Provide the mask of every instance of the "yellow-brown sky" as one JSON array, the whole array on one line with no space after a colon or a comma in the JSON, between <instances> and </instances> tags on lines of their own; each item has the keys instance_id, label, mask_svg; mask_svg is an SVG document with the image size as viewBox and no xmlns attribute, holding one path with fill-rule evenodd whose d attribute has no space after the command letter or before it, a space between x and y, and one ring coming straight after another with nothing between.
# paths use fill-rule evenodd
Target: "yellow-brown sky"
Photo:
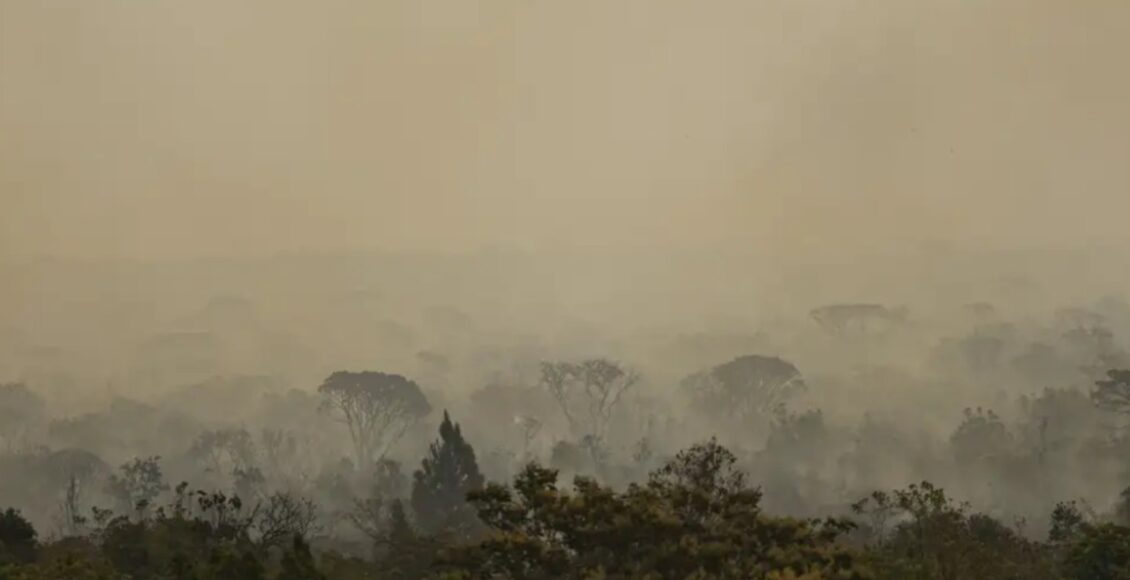
<instances>
[{"instance_id":1,"label":"yellow-brown sky","mask_svg":"<svg viewBox=\"0 0 1130 580\"><path fill-rule=\"evenodd\" d=\"M40 254L158 258L352 248L456 250L498 243L534 248L564 245L662 246L713 243L826 253L943 239L969 243L1130 244L1125 224L1130 204L1130 4L1122 0L871 0L736 0L693 2L682 0L336 0L332 1L0 0L0 257Z\"/></svg>"}]
</instances>

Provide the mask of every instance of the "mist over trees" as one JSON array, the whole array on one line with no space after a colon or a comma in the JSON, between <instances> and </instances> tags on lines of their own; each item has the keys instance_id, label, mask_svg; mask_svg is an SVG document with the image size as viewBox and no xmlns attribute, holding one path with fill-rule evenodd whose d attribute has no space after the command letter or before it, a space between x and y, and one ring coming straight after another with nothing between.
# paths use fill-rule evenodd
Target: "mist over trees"
<instances>
[{"instance_id":1,"label":"mist over trees","mask_svg":"<svg viewBox=\"0 0 1130 580\"><path fill-rule=\"evenodd\" d=\"M0 0L0 580L1130 580L1130 74L1130 1L1000 0L751 1L611 0L80 1Z\"/></svg>"},{"instance_id":2,"label":"mist over trees","mask_svg":"<svg viewBox=\"0 0 1130 580\"><path fill-rule=\"evenodd\" d=\"M60 350L7 349L0 400L0 578L261 578L265 579L444 578L858 578L862 579L1125 578L1130 561L1130 424L1126 337L1130 334L1130 306L1112 296L1066 305L959 299L920 308L823 299L740 321L618 327L543 310L527 327L500 315L501 302L444 303L395 290L337 293L349 274L319 282L325 306L295 311L284 298L207 297L143 331L114 357L117 367L83 367L83 358ZM307 316L298 327L285 323L297 311ZM127 336L107 326L105 336Z\"/></svg>"},{"instance_id":3,"label":"mist over trees","mask_svg":"<svg viewBox=\"0 0 1130 580\"><path fill-rule=\"evenodd\" d=\"M804 391L805 385L800 372L793 364L779 358L756 355L745 355L726 363L684 378L680 385L687 395L701 411L711 416L724 417L737 422L750 422L762 419L783 408L786 402Z\"/></svg>"},{"instance_id":4,"label":"mist over trees","mask_svg":"<svg viewBox=\"0 0 1130 580\"><path fill-rule=\"evenodd\" d=\"M346 425L353 447L356 464L360 470L367 471L373 463L383 458L388 451L403 435L405 431L430 410L430 406L426 398L415 383L401 376L369 371L357 373L341 371L334 373L317 388L323 398L322 408L334 415L336 419Z\"/></svg>"}]
</instances>

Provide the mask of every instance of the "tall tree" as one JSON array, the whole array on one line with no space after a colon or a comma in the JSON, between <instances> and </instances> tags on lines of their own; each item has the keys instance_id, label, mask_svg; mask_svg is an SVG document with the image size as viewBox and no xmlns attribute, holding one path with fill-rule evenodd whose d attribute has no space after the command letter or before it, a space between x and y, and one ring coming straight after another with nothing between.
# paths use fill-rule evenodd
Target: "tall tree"
<instances>
[{"instance_id":1,"label":"tall tree","mask_svg":"<svg viewBox=\"0 0 1130 580\"><path fill-rule=\"evenodd\" d=\"M589 436L603 441L614 410L624 394L639 381L639 374L624 365L607 359L599 358L575 362L565 361L541 363L541 383L555 399L569 424L574 436L579 439Z\"/></svg>"},{"instance_id":2,"label":"tall tree","mask_svg":"<svg viewBox=\"0 0 1130 580\"><path fill-rule=\"evenodd\" d=\"M145 458L136 458L120 466L118 474L112 474L107 483L109 494L117 500L119 507L126 511L133 510L139 515L144 515L158 496L169 489L161 468L159 455Z\"/></svg>"},{"instance_id":3,"label":"tall tree","mask_svg":"<svg viewBox=\"0 0 1130 580\"><path fill-rule=\"evenodd\" d=\"M484 479L479 470L474 450L464 438L459 425L452 422L446 410L439 431L440 438L431 444L428 455L422 460L420 469L415 472L412 491L411 504L421 529L427 533L446 532L465 537L473 532L478 525L475 509L466 501L468 493L480 490L484 484Z\"/></svg>"},{"instance_id":4,"label":"tall tree","mask_svg":"<svg viewBox=\"0 0 1130 580\"><path fill-rule=\"evenodd\" d=\"M318 389L323 398L321 408L328 411L348 427L358 467L366 471L390 449L408 428L431 410L429 402L416 383L400 375L369 371L359 372L338 371L329 376Z\"/></svg>"},{"instance_id":5,"label":"tall tree","mask_svg":"<svg viewBox=\"0 0 1130 580\"><path fill-rule=\"evenodd\" d=\"M726 416L741 420L760 415L767 415L775 411L789 399L806 389L802 374L793 364L778 357L747 355L689 376L683 379L681 386L699 408L711 415Z\"/></svg>"}]
</instances>

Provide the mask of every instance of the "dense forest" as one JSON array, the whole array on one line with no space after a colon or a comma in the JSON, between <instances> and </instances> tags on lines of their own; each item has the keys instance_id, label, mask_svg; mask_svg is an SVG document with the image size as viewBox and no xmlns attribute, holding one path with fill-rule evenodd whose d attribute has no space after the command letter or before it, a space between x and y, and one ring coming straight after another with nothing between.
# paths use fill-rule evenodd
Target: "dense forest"
<instances>
[{"instance_id":1,"label":"dense forest","mask_svg":"<svg viewBox=\"0 0 1130 580\"><path fill-rule=\"evenodd\" d=\"M945 310L838 301L760 318L755 333L718 324L696 331L641 326L615 334L615 322L580 326L546 311L546 330L539 335L521 329L533 317L502 316L480 303L434 307L435 295L414 304L389 284L379 299L327 275L319 294L304 289L302 313L324 326L283 325L294 302L216 294L196 308L174 305L162 316L119 301L117 323L100 326L102 341L89 341L82 312L104 312L107 303L79 303L35 320L56 321L55 336L79 336L63 347L35 346L48 331L5 334L4 371L15 379L0 385L0 579L717 578L818 579L1130 579L1130 370L1130 356L1121 341L1130 329L1130 305L1115 297L1047 309L1012 283L1012 308L970 301Z\"/></svg>"},{"instance_id":2,"label":"dense forest","mask_svg":"<svg viewBox=\"0 0 1130 580\"><path fill-rule=\"evenodd\" d=\"M568 390L583 388L591 419L578 445L563 440L554 447L552 464L584 463L594 475L577 475L569 487L559 481L561 468L545 467L534 457L507 483L486 483L473 448L445 411L437 438L409 480L397 462L378 458L373 446L395 441L408 422L427 412L427 402L414 383L396 374L335 372L320 388L324 406L338 412L347 425L359 461L321 475L311 486L327 501L319 506L289 481L294 441L283 432L266 430L258 442L244 429L205 431L186 452L204 471L230 484L197 490L184 481L170 490L158 457L137 458L111 471L90 451L41 449L5 455L5 470L38 470L39 486L63 483L57 532L44 539L17 509L0 513L0 579L198 578L202 579L505 578L742 578L795 579L933 578L1130 579L1130 486L1123 490L1107 514L1075 501L1058 502L1048 510L1046 537L1035 538L1023 519L1008 521L974 509L927 481L892 490L877 490L855 502L845 516L799 517L773 514L761 506L763 492L739 465L739 457L713 439L678 452L635 481L617 488L601 482L614 468L638 470L654 461L646 437L635 449L630 467L614 464L603 444L604 415L635 379L611 362L592 360L543 366L545 385L563 400ZM1009 430L994 413L970 412L951 438L956 469L976 469L979 462L998 461ZM734 366L745 366L742 387L757 392L796 379L779 359L745 358L711 371L724 389ZM774 447L823 445L819 416L777 418L765 453L789 454ZM1130 407L1130 371L1111 371L1091 395L1098 406L1125 413ZM1030 457L1010 452L1010 469L1030 469L1039 478L1049 450L1038 446ZM98 471L113 508L82 508L85 491L98 480ZM354 544L330 532L340 521L365 538ZM5 385L5 398L35 401L23 385ZM1126 434L1103 443L1120 451L1125 470ZM1049 420L1040 419L1042 439Z\"/></svg>"}]
</instances>

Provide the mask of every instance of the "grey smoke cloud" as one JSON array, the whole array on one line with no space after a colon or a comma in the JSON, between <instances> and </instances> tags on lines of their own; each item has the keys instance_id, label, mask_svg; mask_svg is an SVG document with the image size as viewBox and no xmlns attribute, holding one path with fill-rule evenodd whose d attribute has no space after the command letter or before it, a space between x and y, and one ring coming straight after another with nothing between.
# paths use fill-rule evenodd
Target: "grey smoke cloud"
<instances>
[{"instance_id":1,"label":"grey smoke cloud","mask_svg":"<svg viewBox=\"0 0 1130 580\"><path fill-rule=\"evenodd\" d=\"M1124 226L1130 180L1130 79L1119 72L1130 49L1130 6L1118 1L739 2L452 2L440 1L58 2L2 0L0 23L0 240L5 255L51 254L158 258L352 248L459 250L493 243L538 248L572 245L665 247L707 243L826 255L943 239L978 244L1128 244Z\"/></svg>"}]
</instances>

